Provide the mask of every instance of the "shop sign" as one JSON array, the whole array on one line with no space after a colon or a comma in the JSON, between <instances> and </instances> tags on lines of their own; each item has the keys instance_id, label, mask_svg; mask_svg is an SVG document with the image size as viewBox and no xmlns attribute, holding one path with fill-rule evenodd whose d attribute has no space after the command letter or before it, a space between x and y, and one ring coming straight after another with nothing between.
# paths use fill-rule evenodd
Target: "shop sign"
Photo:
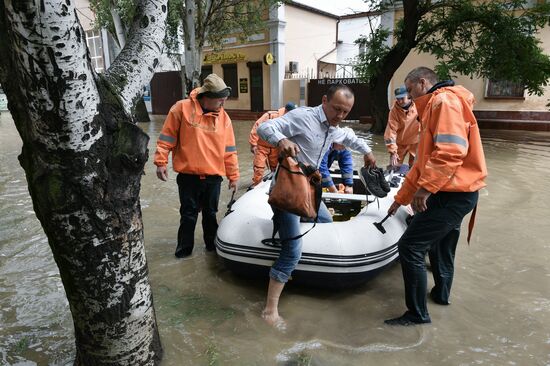
<instances>
[{"instance_id":1,"label":"shop sign","mask_svg":"<svg viewBox=\"0 0 550 366\"><path fill-rule=\"evenodd\" d=\"M264 55L264 63L267 65L272 65L274 62L274 57L272 53L269 52Z\"/></svg>"},{"instance_id":2,"label":"shop sign","mask_svg":"<svg viewBox=\"0 0 550 366\"><path fill-rule=\"evenodd\" d=\"M331 79L328 78L324 79L316 79L318 85L328 85L341 84L348 85L357 84L361 84L364 82L359 78L341 78Z\"/></svg>"},{"instance_id":3,"label":"shop sign","mask_svg":"<svg viewBox=\"0 0 550 366\"><path fill-rule=\"evenodd\" d=\"M239 92L242 93L248 93L248 79L246 78L240 78L239 81Z\"/></svg>"},{"instance_id":4,"label":"shop sign","mask_svg":"<svg viewBox=\"0 0 550 366\"><path fill-rule=\"evenodd\" d=\"M242 53L236 52L228 52L226 53L213 53L205 55L203 64L207 64L228 63L233 63L246 60L246 56Z\"/></svg>"}]
</instances>

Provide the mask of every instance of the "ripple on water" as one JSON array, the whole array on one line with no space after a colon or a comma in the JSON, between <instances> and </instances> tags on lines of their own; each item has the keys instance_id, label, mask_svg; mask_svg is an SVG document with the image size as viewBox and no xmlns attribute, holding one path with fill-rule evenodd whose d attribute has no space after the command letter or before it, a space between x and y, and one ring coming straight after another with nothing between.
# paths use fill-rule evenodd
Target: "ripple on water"
<instances>
[{"instance_id":1,"label":"ripple on water","mask_svg":"<svg viewBox=\"0 0 550 366\"><path fill-rule=\"evenodd\" d=\"M326 349L332 352L337 351L349 353L362 353L385 352L396 352L404 350L411 349L418 347L425 342L425 334L423 326L408 328L417 331L418 336L414 342L407 344L375 343L362 345L363 346L354 346L333 342L328 340L316 339L305 342L298 342L289 348L282 351L276 356L277 362L287 362L297 355L307 350L322 349Z\"/></svg>"}]
</instances>

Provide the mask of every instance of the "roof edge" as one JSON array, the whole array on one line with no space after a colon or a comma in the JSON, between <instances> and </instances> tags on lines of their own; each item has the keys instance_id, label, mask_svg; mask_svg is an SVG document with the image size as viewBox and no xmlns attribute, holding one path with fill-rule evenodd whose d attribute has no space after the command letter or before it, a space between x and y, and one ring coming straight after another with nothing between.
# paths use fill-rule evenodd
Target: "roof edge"
<instances>
[{"instance_id":1,"label":"roof edge","mask_svg":"<svg viewBox=\"0 0 550 366\"><path fill-rule=\"evenodd\" d=\"M307 5L296 2L296 1L291 0L287 2L284 4L291 6L307 11L314 13L331 18L336 20L340 20L340 16L331 13L318 9L312 7Z\"/></svg>"}]
</instances>

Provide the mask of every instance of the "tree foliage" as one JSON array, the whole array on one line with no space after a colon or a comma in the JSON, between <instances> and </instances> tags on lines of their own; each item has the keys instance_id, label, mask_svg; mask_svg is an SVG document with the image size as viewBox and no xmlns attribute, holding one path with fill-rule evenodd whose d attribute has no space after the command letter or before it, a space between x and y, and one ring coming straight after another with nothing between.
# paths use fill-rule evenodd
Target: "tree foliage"
<instances>
[{"instance_id":1,"label":"tree foliage","mask_svg":"<svg viewBox=\"0 0 550 366\"><path fill-rule=\"evenodd\" d=\"M404 16L397 22L394 32L394 42L392 47L386 46L386 40L389 35L388 29L377 29L369 35L361 37L357 42L368 50L357 59L356 71L370 86L372 90L385 91L392 76L412 49L431 54L438 60L435 68L441 78L447 78L459 74L477 78L485 78L495 80L505 80L522 83L530 94L541 95L550 77L550 57L543 52L537 33L550 22L550 4L544 3L532 5L526 0L473 1L465 0L403 0ZM394 10L395 1L369 1L373 10L379 14ZM377 113L376 109L382 107L378 104L372 107L377 120L385 113ZM381 131L386 121L377 121L375 130ZM387 118L387 101L383 107Z\"/></svg>"},{"instance_id":2,"label":"tree foliage","mask_svg":"<svg viewBox=\"0 0 550 366\"><path fill-rule=\"evenodd\" d=\"M265 28L265 23L269 9L273 6L279 5L283 1L277 0L259 0L255 1L237 0L195 0L196 11L195 28L197 46L201 48L207 44L216 50L223 49L223 38L233 34L243 42L248 36ZM169 22L167 25L167 39L173 40L166 45L172 46L177 44L174 40L180 39L181 34L180 29L184 20L185 8L185 0L169 0L169 10L176 9L181 9L180 17L169 16Z\"/></svg>"},{"instance_id":3,"label":"tree foliage","mask_svg":"<svg viewBox=\"0 0 550 366\"><path fill-rule=\"evenodd\" d=\"M123 23L127 26L130 24L135 15L136 5L136 0L90 0L90 9L96 14L95 25L98 28L106 28L116 41L117 38L111 10L115 10L120 17Z\"/></svg>"},{"instance_id":4,"label":"tree foliage","mask_svg":"<svg viewBox=\"0 0 550 366\"><path fill-rule=\"evenodd\" d=\"M190 29L194 29L194 47L184 50L187 65L182 65L189 87L193 87L198 81L202 64L202 50L204 46L209 46L218 51L224 48L223 38L233 35L243 42L248 36L264 29L269 10L273 7L281 4L285 0L194 0L194 15L192 24L186 20L186 0L168 0L167 30L164 42L168 55L175 55L172 59L177 62L181 61L179 54L182 46ZM119 15L124 25L133 18L134 4L137 0L90 0L91 7L96 14L98 27L105 27L114 37L115 29L111 12L113 8Z\"/></svg>"}]
</instances>

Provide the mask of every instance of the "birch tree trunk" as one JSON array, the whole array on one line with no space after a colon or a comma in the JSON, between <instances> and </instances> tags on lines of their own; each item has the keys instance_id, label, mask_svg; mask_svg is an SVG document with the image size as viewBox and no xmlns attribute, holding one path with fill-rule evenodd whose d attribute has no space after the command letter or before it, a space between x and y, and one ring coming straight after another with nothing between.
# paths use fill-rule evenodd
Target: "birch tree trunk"
<instances>
[{"instance_id":1,"label":"birch tree trunk","mask_svg":"<svg viewBox=\"0 0 550 366\"><path fill-rule=\"evenodd\" d=\"M200 54L200 47L197 47L196 42L196 15L197 11L195 1L197 0L185 0L185 15L183 24L184 28L184 41L185 49L184 53L185 59L185 67L186 85L187 93L191 92L192 89L200 85L200 75L201 71Z\"/></svg>"},{"instance_id":2,"label":"birch tree trunk","mask_svg":"<svg viewBox=\"0 0 550 366\"><path fill-rule=\"evenodd\" d=\"M78 22L73 0L0 0L0 80L8 98L10 111L23 141L20 163L24 169L35 212L45 231L65 289L74 323L76 350L75 365L153 365L158 363L162 356L148 276L143 239L143 227L139 200L140 180L148 154L147 148L148 136L132 123L131 115L142 87L151 77L161 51L166 15L166 0L143 0L139 2L135 20L128 38L127 44L103 78L94 73L87 50L84 31Z\"/></svg>"},{"instance_id":3,"label":"birch tree trunk","mask_svg":"<svg viewBox=\"0 0 550 366\"><path fill-rule=\"evenodd\" d=\"M424 14L418 0L403 1L404 23L400 30L401 34L398 40L384 58L382 65L380 65L378 74L369 82L369 88L367 96L370 101L371 113L375 120L374 124L371 129L372 133L383 134L386 127L389 113L389 108L387 94L387 89L395 73L402 64L410 52L418 43L417 34L420 20Z\"/></svg>"},{"instance_id":4,"label":"birch tree trunk","mask_svg":"<svg viewBox=\"0 0 550 366\"><path fill-rule=\"evenodd\" d=\"M125 46L126 42L126 34L122 20L118 12L111 3L111 14L113 21L113 22L115 29L117 40L121 49Z\"/></svg>"},{"instance_id":5,"label":"birch tree trunk","mask_svg":"<svg viewBox=\"0 0 550 366\"><path fill-rule=\"evenodd\" d=\"M124 48L126 41L126 30L119 13L111 3L111 8L110 10L113 21L114 26L117 39L120 49ZM142 96L137 102L134 110L133 117L135 121L140 122L150 122L149 114Z\"/></svg>"}]
</instances>

